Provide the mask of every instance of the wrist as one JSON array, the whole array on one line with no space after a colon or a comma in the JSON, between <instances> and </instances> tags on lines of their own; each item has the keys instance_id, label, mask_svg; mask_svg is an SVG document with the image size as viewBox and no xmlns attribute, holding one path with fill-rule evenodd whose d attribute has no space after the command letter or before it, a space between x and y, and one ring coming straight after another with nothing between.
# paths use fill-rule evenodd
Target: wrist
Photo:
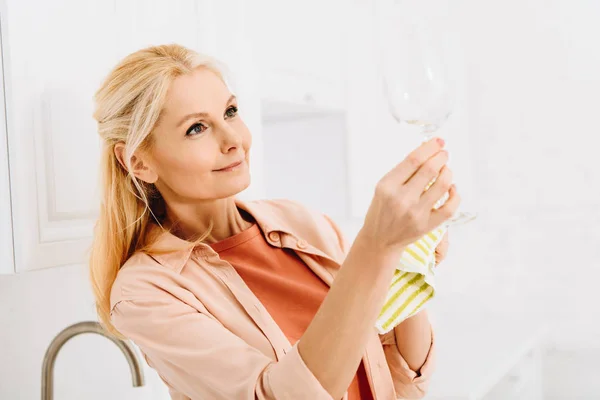
<instances>
[{"instance_id":1,"label":"wrist","mask_svg":"<svg viewBox=\"0 0 600 400\"><path fill-rule=\"evenodd\" d=\"M353 247L354 247L363 254L368 254L374 261L376 260L386 264L391 263L396 266L400 258L406 247L404 246L393 246L384 244L373 236L362 230L357 234Z\"/></svg>"}]
</instances>

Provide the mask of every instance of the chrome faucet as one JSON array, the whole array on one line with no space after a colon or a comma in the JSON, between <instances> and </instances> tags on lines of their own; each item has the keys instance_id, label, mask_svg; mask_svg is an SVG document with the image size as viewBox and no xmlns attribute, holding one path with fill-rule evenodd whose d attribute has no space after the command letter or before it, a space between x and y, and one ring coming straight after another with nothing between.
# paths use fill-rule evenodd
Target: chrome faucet
<instances>
[{"instance_id":1,"label":"chrome faucet","mask_svg":"<svg viewBox=\"0 0 600 400\"><path fill-rule=\"evenodd\" d=\"M85 333L94 333L102 335L112 341L122 351L126 358L130 368L132 376L132 382L134 387L140 387L144 385L144 378L142 368L133 348L128 342L119 339L107 333L98 322L90 321L84 321L70 326L61 331L53 340L50 344L44 357L42 371L42 400L53 400L53 388L54 366L58 353L64 344L73 337Z\"/></svg>"}]
</instances>

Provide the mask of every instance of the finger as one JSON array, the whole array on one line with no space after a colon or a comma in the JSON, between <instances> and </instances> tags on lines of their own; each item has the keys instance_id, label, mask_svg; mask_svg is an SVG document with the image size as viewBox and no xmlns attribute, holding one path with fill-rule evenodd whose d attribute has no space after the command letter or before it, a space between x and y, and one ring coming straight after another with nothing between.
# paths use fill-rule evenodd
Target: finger
<instances>
[{"instance_id":1,"label":"finger","mask_svg":"<svg viewBox=\"0 0 600 400\"><path fill-rule=\"evenodd\" d=\"M448 160L448 154L446 150L441 150L424 163L413 176L408 181L405 185L408 190L416 194L420 198L428 184L439 175L446 164Z\"/></svg>"},{"instance_id":2,"label":"finger","mask_svg":"<svg viewBox=\"0 0 600 400\"><path fill-rule=\"evenodd\" d=\"M423 143L419 147L414 150L400 163L389 172L390 177L400 184L406 183L421 167L421 166L442 149L444 145L444 141L439 138L435 138Z\"/></svg>"},{"instance_id":3,"label":"finger","mask_svg":"<svg viewBox=\"0 0 600 400\"><path fill-rule=\"evenodd\" d=\"M435 256L435 265L436 267L445 260L445 255L442 255L438 253L436 253Z\"/></svg>"},{"instance_id":4,"label":"finger","mask_svg":"<svg viewBox=\"0 0 600 400\"><path fill-rule=\"evenodd\" d=\"M446 248L449 244L449 233L447 230L442 239L442 242L445 244Z\"/></svg>"},{"instance_id":5,"label":"finger","mask_svg":"<svg viewBox=\"0 0 600 400\"><path fill-rule=\"evenodd\" d=\"M436 247L436 250L440 249L440 251L442 251L447 248L449 243L448 237L448 233L446 230L446 232Z\"/></svg>"},{"instance_id":6,"label":"finger","mask_svg":"<svg viewBox=\"0 0 600 400\"><path fill-rule=\"evenodd\" d=\"M443 260L447 254L449 246L448 235L447 231L446 233L442 239L438 244L435 249L436 257L439 258L439 261Z\"/></svg>"},{"instance_id":7,"label":"finger","mask_svg":"<svg viewBox=\"0 0 600 400\"><path fill-rule=\"evenodd\" d=\"M421 198L421 204L427 209L431 209L442 196L447 192L452 184L453 178L453 173L445 164L441 170L436 180L433 184L429 189L422 193Z\"/></svg>"},{"instance_id":8,"label":"finger","mask_svg":"<svg viewBox=\"0 0 600 400\"><path fill-rule=\"evenodd\" d=\"M438 227L453 216L460 205L461 199L460 195L457 193L455 185L452 185L449 190L449 196L445 203L439 208L431 211L430 225L433 227L429 228L432 230Z\"/></svg>"}]
</instances>

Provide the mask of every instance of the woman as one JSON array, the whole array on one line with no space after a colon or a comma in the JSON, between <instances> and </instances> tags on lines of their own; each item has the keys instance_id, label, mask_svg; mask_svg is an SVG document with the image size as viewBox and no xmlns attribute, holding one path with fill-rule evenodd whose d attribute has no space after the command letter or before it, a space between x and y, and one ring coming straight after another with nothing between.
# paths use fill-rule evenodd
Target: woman
<instances>
[{"instance_id":1,"label":"woman","mask_svg":"<svg viewBox=\"0 0 600 400\"><path fill-rule=\"evenodd\" d=\"M238 113L237 99L229 90L215 61L174 44L144 49L128 56L111 72L96 95L95 117L104 145L102 153L103 197L92 250L90 270L100 318L107 330L133 340L170 389L172 399L385 399L422 397L431 371L432 338L430 325L424 311L408 319L384 336L373 329L397 262L405 246L445 221L456 209L460 199L451 183L451 172L446 168L447 154L440 139L425 142L379 182L362 228L351 248L346 245L338 228L329 218L288 200L243 202L234 197L249 185L251 135ZM433 204L449 189L450 198L441 209L432 210ZM422 191L435 176L438 180L427 192Z\"/></svg>"}]
</instances>

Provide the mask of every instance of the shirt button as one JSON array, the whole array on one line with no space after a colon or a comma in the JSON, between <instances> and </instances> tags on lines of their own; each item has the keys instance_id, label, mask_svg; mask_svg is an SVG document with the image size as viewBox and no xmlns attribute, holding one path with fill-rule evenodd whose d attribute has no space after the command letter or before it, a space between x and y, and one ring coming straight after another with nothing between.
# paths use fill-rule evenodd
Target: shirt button
<instances>
[{"instance_id":1,"label":"shirt button","mask_svg":"<svg viewBox=\"0 0 600 400\"><path fill-rule=\"evenodd\" d=\"M268 234L269 239L272 241L276 242L280 240L280 236L279 233L273 231Z\"/></svg>"},{"instance_id":2,"label":"shirt button","mask_svg":"<svg viewBox=\"0 0 600 400\"><path fill-rule=\"evenodd\" d=\"M308 245L308 243L303 239L302 239L297 242L297 246L301 249L305 249Z\"/></svg>"}]
</instances>

